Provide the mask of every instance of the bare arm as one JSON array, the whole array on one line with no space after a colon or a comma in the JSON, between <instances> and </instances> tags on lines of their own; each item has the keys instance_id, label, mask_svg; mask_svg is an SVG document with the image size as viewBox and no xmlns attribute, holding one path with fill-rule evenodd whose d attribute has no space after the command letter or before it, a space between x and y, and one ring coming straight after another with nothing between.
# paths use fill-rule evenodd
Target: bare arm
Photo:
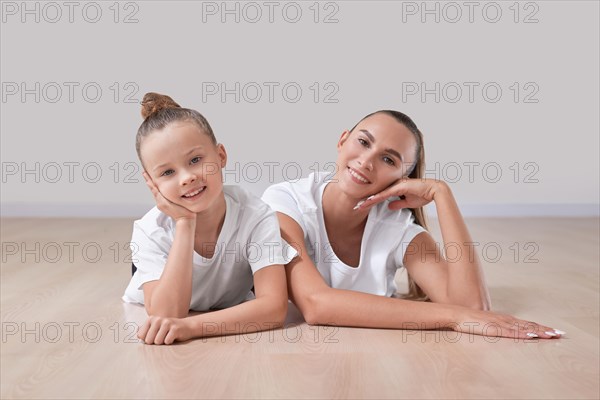
<instances>
[{"instance_id":1,"label":"bare arm","mask_svg":"<svg viewBox=\"0 0 600 400\"><path fill-rule=\"evenodd\" d=\"M304 242L303 232L299 225L290 217L281 213L277 213L281 227L282 237L298 251L299 255L286 266L286 271L288 286L288 292L292 301L296 304L309 324L333 325L380 328L409 328L416 323L423 329L432 329L447 325L454 320L453 316L460 308L455 306L412 301L380 296L354 291L330 288L325 282L307 253Z\"/></svg>"},{"instance_id":2,"label":"bare arm","mask_svg":"<svg viewBox=\"0 0 600 400\"><path fill-rule=\"evenodd\" d=\"M486 303L475 301L473 299L477 293L472 293L468 287L468 282L460 281L456 282L457 276L451 274L452 271L456 272L456 267L452 266L443 256L440 251L440 245L434 241L429 232L422 232L416 236L407 247L404 256L403 264L406 268L409 275L419 285L432 301L436 303L453 304L467 307L475 309L486 310L490 310L489 295L487 292L487 287L482 287L486 294ZM458 296L449 296L449 291L450 281L452 277L461 289L455 290ZM469 257L469 255L463 253L462 257ZM454 244L451 251L456 251ZM460 290L466 291L462 294Z\"/></svg>"},{"instance_id":3,"label":"bare arm","mask_svg":"<svg viewBox=\"0 0 600 400\"><path fill-rule=\"evenodd\" d=\"M440 244L435 243L429 233L421 233L415 237L406 250L404 263L409 274L434 302L460 305L479 310L490 310L490 296L484 280L483 271L473 247L473 243L450 188L444 181L431 179L403 179L363 202L362 207L371 207L392 196L402 196L401 200L392 201L389 205L390 209L413 208L421 207L435 200L443 241L443 248L453 253L446 258L442 257L440 251Z\"/></svg>"},{"instance_id":4,"label":"bare arm","mask_svg":"<svg viewBox=\"0 0 600 400\"><path fill-rule=\"evenodd\" d=\"M284 267L280 265L272 265L261 269L254 274L254 284L257 298L226 309L201 314L181 319L173 318L149 317L137 336L148 344L170 344L176 341L184 341L192 338L254 332L278 328L282 326L286 316L288 303Z\"/></svg>"},{"instance_id":5,"label":"bare arm","mask_svg":"<svg viewBox=\"0 0 600 400\"><path fill-rule=\"evenodd\" d=\"M192 290L192 258L194 250L195 219L178 219L176 223L175 236L165 267L159 280L148 282L143 285L145 307L148 314L154 316L183 318L188 315Z\"/></svg>"},{"instance_id":6,"label":"bare arm","mask_svg":"<svg viewBox=\"0 0 600 400\"><path fill-rule=\"evenodd\" d=\"M530 338L529 334L534 334L542 338L560 337L558 333L550 333L552 328L516 318L509 315L480 310L475 310L456 305L413 301L380 296L354 291L330 288L323 279L312 261L308 256L304 243L304 237L302 229L291 217L277 212L283 238L299 252L299 256L286 265L289 298L298 306L308 324L382 328L413 329L426 329L449 328L458 331L473 334L519 338ZM499 329L487 329L490 325Z\"/></svg>"},{"instance_id":7,"label":"bare arm","mask_svg":"<svg viewBox=\"0 0 600 400\"><path fill-rule=\"evenodd\" d=\"M482 310L490 310L491 306L490 296L485 281L480 261L474 249L472 240L457 204L449 187L445 182L439 180L439 187L434 196L437 213L443 240L445 247L458 254L447 258L441 265L447 269L447 291L448 301L453 304L463 305L469 307Z\"/></svg>"},{"instance_id":8,"label":"bare arm","mask_svg":"<svg viewBox=\"0 0 600 400\"><path fill-rule=\"evenodd\" d=\"M216 336L225 334L253 332L277 328L282 326L287 313L287 293L285 281L285 271L283 265L273 265L262 268L254 274L254 283L256 295L256 299L225 309L188 318L195 336Z\"/></svg>"}]
</instances>

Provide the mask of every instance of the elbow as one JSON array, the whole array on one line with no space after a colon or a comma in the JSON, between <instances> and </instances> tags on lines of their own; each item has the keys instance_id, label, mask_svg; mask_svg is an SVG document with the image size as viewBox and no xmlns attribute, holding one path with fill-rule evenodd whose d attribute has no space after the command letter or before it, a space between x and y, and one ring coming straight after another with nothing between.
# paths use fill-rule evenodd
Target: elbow
<instances>
[{"instance_id":1,"label":"elbow","mask_svg":"<svg viewBox=\"0 0 600 400\"><path fill-rule=\"evenodd\" d=\"M317 310L309 309L307 309L303 311L303 316L307 324L311 326L316 325L320 325L318 316L317 315L315 311Z\"/></svg>"},{"instance_id":2,"label":"elbow","mask_svg":"<svg viewBox=\"0 0 600 400\"><path fill-rule=\"evenodd\" d=\"M326 325L330 322L327 313L327 309L326 290L312 293L306 297L304 304L301 311L305 320L308 325Z\"/></svg>"},{"instance_id":3,"label":"elbow","mask_svg":"<svg viewBox=\"0 0 600 400\"><path fill-rule=\"evenodd\" d=\"M146 311L149 316L154 316L166 318L184 318L188 316L190 305L189 298L187 302L182 301L178 298L166 298L159 295L161 293L156 289L148 293L144 293L144 304Z\"/></svg>"},{"instance_id":4,"label":"elbow","mask_svg":"<svg viewBox=\"0 0 600 400\"><path fill-rule=\"evenodd\" d=\"M262 298L258 301L264 302L262 306L264 315L264 323L265 329L276 329L284 327L284 324L287 317L288 307L288 302L287 297L278 298L271 297L267 298Z\"/></svg>"},{"instance_id":5,"label":"elbow","mask_svg":"<svg viewBox=\"0 0 600 400\"><path fill-rule=\"evenodd\" d=\"M273 312L274 321L273 322L274 328L280 328L284 327L284 324L287 317L288 307L288 302L287 298L285 298L278 303Z\"/></svg>"}]
</instances>

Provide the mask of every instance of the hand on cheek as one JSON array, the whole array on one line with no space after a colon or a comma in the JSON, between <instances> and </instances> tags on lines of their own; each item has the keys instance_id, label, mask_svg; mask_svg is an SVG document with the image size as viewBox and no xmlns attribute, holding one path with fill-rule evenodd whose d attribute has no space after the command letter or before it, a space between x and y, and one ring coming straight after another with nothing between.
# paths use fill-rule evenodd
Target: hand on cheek
<instances>
[{"instance_id":1,"label":"hand on cheek","mask_svg":"<svg viewBox=\"0 0 600 400\"><path fill-rule=\"evenodd\" d=\"M151 191L153 195L158 208L162 212L169 216L175 220L184 219L196 219L196 214L185 207L175 203L169 200L161 194L157 186L149 175L144 170L143 175L147 185Z\"/></svg>"}]
</instances>

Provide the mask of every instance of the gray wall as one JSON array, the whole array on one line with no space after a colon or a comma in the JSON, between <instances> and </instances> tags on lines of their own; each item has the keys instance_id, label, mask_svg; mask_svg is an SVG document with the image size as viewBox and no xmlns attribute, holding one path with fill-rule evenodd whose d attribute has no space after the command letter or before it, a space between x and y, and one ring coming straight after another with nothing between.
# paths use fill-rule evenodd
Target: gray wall
<instances>
[{"instance_id":1,"label":"gray wall","mask_svg":"<svg viewBox=\"0 0 600 400\"><path fill-rule=\"evenodd\" d=\"M134 145L135 133L141 121L139 102L146 91L167 93L183 106L197 109L207 117L230 156L226 183L239 184L260 195L269 184L306 175L316 168L323 169L336 159L335 144L341 132L371 111L389 107L411 115L425 135L428 176L448 180L465 215L598 215L599 191L599 6L597 1L477 2L372 2L362 1L312 2L175 2L157 1L115 2L75 2L72 9L63 3L2 2L1 61L2 99L1 107L2 215L44 215L141 216L154 202L142 179Z\"/></svg>"}]
</instances>

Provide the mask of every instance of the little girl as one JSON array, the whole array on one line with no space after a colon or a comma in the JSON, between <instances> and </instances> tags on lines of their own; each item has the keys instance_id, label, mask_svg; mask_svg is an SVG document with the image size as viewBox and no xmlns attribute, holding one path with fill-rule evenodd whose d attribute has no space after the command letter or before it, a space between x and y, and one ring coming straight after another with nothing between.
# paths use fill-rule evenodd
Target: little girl
<instances>
[{"instance_id":1,"label":"little girl","mask_svg":"<svg viewBox=\"0 0 600 400\"><path fill-rule=\"evenodd\" d=\"M134 223L132 238L132 256L136 269L123 297L124 302L144 304L149 317L137 336L148 344L168 344L197 337L265 330L282 326L287 312L287 293L284 266L297 254L294 249L281 240L277 217L264 202L240 187L222 185L222 168L226 166L227 156L224 146L218 143L207 120L197 111L181 107L169 97L154 93L147 93L142 100L142 123L136 135L136 150L144 170L143 175L158 205ZM219 310L188 317L189 309L197 311Z\"/></svg>"}]
</instances>

